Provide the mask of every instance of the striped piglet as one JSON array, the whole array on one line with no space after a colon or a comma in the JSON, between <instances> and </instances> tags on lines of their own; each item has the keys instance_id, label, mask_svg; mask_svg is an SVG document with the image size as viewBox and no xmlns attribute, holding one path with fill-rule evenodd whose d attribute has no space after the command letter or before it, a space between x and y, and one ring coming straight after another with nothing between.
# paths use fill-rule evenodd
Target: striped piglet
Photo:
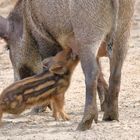
<instances>
[{"instance_id":1,"label":"striped piglet","mask_svg":"<svg viewBox=\"0 0 140 140\"><path fill-rule=\"evenodd\" d=\"M21 113L26 109L36 105L46 105L51 103L49 102L51 102L53 110L53 115L57 121L61 115L63 120L68 120L69 118L67 114L65 113L64 108L64 95L69 86L72 73L78 62L78 58L74 58L72 57L72 53L70 49L68 49L60 52L55 56L49 59L47 66L50 67L43 72L39 74L16 82L12 84L4 90L0 96L0 118L2 118L2 114L4 113L8 113L15 114L17 115Z\"/></svg>"}]
</instances>

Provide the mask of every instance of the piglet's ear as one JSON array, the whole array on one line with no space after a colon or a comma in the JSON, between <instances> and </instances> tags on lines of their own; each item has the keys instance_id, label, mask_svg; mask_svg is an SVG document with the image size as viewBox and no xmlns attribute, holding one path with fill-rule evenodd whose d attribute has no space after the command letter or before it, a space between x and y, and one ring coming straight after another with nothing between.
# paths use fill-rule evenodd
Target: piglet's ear
<instances>
[{"instance_id":1,"label":"piglet's ear","mask_svg":"<svg viewBox=\"0 0 140 140\"><path fill-rule=\"evenodd\" d=\"M9 23L8 19L4 18L5 17L0 16L0 37L4 39L7 39L8 38L9 30Z\"/></svg>"},{"instance_id":2,"label":"piglet's ear","mask_svg":"<svg viewBox=\"0 0 140 140\"><path fill-rule=\"evenodd\" d=\"M57 63L52 65L51 65L49 69L51 72L56 74L63 75L66 71L65 67L64 67L61 65Z\"/></svg>"}]
</instances>

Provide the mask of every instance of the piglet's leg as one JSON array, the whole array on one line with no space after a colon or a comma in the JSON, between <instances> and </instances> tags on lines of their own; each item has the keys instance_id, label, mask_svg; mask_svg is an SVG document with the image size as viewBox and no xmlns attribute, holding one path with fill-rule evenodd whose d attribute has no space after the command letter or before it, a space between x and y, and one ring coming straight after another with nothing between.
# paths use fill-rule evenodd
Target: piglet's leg
<instances>
[{"instance_id":1,"label":"piglet's leg","mask_svg":"<svg viewBox=\"0 0 140 140\"><path fill-rule=\"evenodd\" d=\"M65 121L69 120L70 119L68 115L64 110L64 94L62 93L59 94L54 96L53 99L53 118L54 116L55 120L59 120L60 118L60 117Z\"/></svg>"},{"instance_id":2,"label":"piglet's leg","mask_svg":"<svg viewBox=\"0 0 140 140\"><path fill-rule=\"evenodd\" d=\"M0 108L0 125L2 125L2 121L1 120L3 115L3 111L1 107Z\"/></svg>"}]
</instances>

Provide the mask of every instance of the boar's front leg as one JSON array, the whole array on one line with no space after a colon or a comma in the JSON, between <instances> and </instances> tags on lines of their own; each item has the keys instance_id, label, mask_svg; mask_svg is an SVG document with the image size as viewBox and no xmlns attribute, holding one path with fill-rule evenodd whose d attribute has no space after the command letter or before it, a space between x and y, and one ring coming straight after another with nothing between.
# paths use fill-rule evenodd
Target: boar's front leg
<instances>
[{"instance_id":1,"label":"boar's front leg","mask_svg":"<svg viewBox=\"0 0 140 140\"><path fill-rule=\"evenodd\" d=\"M97 81L99 72L99 68L97 64L96 57L97 48L98 48L105 37L109 32L111 28L112 24L112 21L109 21L112 19L111 8L109 7L108 11L108 6L110 6L109 1L105 0L96 1L92 1L88 0L88 1L84 3L83 1L73 1L71 2L71 6L72 10L71 11L71 15L74 33L77 43L78 41L79 51L79 56L84 74L85 78L86 90L86 99L85 104L84 115L77 129L82 131L86 130L90 128L93 120L97 123L98 117L98 113L96 99ZM101 20L103 16L101 15L105 15L104 16L103 20ZM104 1L106 6L104 8ZM81 8L82 6L82 10L80 10Z\"/></svg>"},{"instance_id":2,"label":"boar's front leg","mask_svg":"<svg viewBox=\"0 0 140 140\"><path fill-rule=\"evenodd\" d=\"M98 118L98 113L96 101L96 93L97 87L98 69L98 64L97 66L95 55L92 49L93 49L92 46L88 46L81 48L80 53L80 58L83 71L85 76L86 92L86 99L85 103L84 116L82 120L77 129L80 130L85 130L90 128L93 120L96 122L97 122Z\"/></svg>"}]
</instances>

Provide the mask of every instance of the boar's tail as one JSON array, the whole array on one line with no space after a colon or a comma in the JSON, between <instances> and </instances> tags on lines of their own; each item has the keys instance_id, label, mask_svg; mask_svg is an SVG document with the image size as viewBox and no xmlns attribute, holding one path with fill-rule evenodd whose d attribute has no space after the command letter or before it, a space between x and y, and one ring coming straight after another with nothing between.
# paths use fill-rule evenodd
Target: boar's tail
<instances>
[{"instance_id":1,"label":"boar's tail","mask_svg":"<svg viewBox=\"0 0 140 140\"><path fill-rule=\"evenodd\" d=\"M111 0L113 9L113 15L114 15L113 19L114 17L113 21L112 34L113 39L114 38L117 27L118 16L119 12L119 0Z\"/></svg>"}]
</instances>

